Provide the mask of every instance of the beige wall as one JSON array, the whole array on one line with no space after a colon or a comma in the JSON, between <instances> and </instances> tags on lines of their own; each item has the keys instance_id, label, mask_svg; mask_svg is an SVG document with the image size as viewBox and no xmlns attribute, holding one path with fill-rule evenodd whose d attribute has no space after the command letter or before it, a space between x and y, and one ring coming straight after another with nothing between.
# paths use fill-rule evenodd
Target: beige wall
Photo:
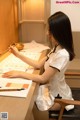
<instances>
[{"instance_id":1,"label":"beige wall","mask_svg":"<svg viewBox=\"0 0 80 120\"><path fill-rule=\"evenodd\" d=\"M74 48L76 56L74 57L79 58L80 58L80 32L73 32L73 36L74 44Z\"/></svg>"},{"instance_id":2,"label":"beige wall","mask_svg":"<svg viewBox=\"0 0 80 120\"><path fill-rule=\"evenodd\" d=\"M22 27L22 41L25 42L29 42L33 40L37 41L35 42L45 43L45 30L44 32L45 24L42 22L24 22L21 27Z\"/></svg>"}]
</instances>

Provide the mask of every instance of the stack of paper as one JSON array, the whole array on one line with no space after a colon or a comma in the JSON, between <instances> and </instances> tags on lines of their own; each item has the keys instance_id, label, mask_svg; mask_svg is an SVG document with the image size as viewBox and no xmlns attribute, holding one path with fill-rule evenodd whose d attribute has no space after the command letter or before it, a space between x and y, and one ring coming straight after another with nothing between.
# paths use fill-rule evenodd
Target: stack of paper
<instances>
[{"instance_id":1,"label":"stack of paper","mask_svg":"<svg viewBox=\"0 0 80 120\"><path fill-rule=\"evenodd\" d=\"M7 96L23 97L26 97L28 93L31 86L32 82L31 80L28 80L20 78L4 78L0 77L0 87L1 87L0 89L13 89L11 88L15 89L13 88L19 89L23 89L19 91L0 91L0 95ZM13 70L17 70L26 72L31 73L34 71L33 66L31 70L31 66L30 66L26 63L21 60L12 54L9 55L9 56L2 61L0 63L0 72L1 76L4 72L7 72ZM26 43L24 49L25 50L20 51L21 53L22 54L34 60L39 60L40 56L41 56L41 52L46 49L49 49L49 47L43 45L35 42L35 41L30 42L32 43Z\"/></svg>"},{"instance_id":2,"label":"stack of paper","mask_svg":"<svg viewBox=\"0 0 80 120\"><path fill-rule=\"evenodd\" d=\"M9 78L4 79L6 78L0 78L0 86L1 88L0 89L13 89L11 88L15 89L14 88L18 89L25 88L23 90L17 91L0 91L0 95L3 96L9 96L22 97L26 97L31 87L32 83L32 81L30 80L28 80L20 78L15 78L9 79L11 78L7 79Z\"/></svg>"}]
</instances>

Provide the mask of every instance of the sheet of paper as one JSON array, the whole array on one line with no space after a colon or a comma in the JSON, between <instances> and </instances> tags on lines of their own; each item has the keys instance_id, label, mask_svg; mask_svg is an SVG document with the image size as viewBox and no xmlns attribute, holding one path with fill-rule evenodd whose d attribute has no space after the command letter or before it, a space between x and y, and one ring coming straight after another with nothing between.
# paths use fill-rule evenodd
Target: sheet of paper
<instances>
[{"instance_id":1,"label":"sheet of paper","mask_svg":"<svg viewBox=\"0 0 80 120\"><path fill-rule=\"evenodd\" d=\"M12 54L11 54L1 62L0 63L0 74L2 71L2 73L12 70L18 70L25 71L28 67L29 65L18 58L16 57Z\"/></svg>"},{"instance_id":2,"label":"sheet of paper","mask_svg":"<svg viewBox=\"0 0 80 120\"><path fill-rule=\"evenodd\" d=\"M7 79L0 77L0 87L6 89L7 88L11 89L9 88L17 88L18 89L23 88L26 90L16 91L11 91L7 92L9 91L4 92L0 92L0 96L6 96L19 97L26 97L31 87L32 83L32 81L30 80L28 80L20 78L14 78L12 79L8 78L10 79L6 78Z\"/></svg>"},{"instance_id":3,"label":"sheet of paper","mask_svg":"<svg viewBox=\"0 0 80 120\"><path fill-rule=\"evenodd\" d=\"M32 73L34 70L35 69L30 69L30 66L26 63L21 60L13 55L14 54L10 54L9 56L2 61L0 63L0 74L1 74L5 72L7 72L13 70L17 70L21 71L28 72ZM28 52L21 52L22 54L34 60L38 60L40 58L41 54L42 53L36 53L32 52L34 53Z\"/></svg>"},{"instance_id":4,"label":"sheet of paper","mask_svg":"<svg viewBox=\"0 0 80 120\"><path fill-rule=\"evenodd\" d=\"M21 60L13 55L14 54L10 54L9 56L2 61L0 63L0 86L3 88L25 88L25 90L18 91L0 92L0 95L5 96L9 96L22 97L26 97L31 86L32 82L32 81L27 80L20 78L10 78L12 79L8 78L10 79L6 78L2 78L1 75L5 72L12 70L17 70L26 72L31 73L34 71L34 68L30 66L26 63ZM20 51L21 53L22 54L34 60L39 60L39 59L41 55L41 51L46 50L44 49L49 49L49 47L43 45L35 42L35 41L30 42L32 43L26 43L25 48L24 46L24 50Z\"/></svg>"},{"instance_id":5,"label":"sheet of paper","mask_svg":"<svg viewBox=\"0 0 80 120\"><path fill-rule=\"evenodd\" d=\"M49 47L42 44L38 43L34 41L33 41L29 43L25 43L24 46L24 50L21 51L34 52L42 52L43 50L50 49Z\"/></svg>"}]
</instances>

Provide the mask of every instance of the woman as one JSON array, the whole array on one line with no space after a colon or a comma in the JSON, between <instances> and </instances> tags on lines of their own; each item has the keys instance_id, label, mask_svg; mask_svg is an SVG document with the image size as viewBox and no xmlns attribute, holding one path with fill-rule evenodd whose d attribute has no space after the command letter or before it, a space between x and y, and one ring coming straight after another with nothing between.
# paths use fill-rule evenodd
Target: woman
<instances>
[{"instance_id":1,"label":"woman","mask_svg":"<svg viewBox=\"0 0 80 120\"><path fill-rule=\"evenodd\" d=\"M29 79L35 82L40 83L40 85L37 98L36 101L37 107L42 111L50 109L53 105L53 109L59 109L60 106L59 105L54 103L54 100L58 95L62 97L62 98L69 99L73 99L72 96L72 94L70 88L65 81L65 76L64 74L68 66L70 60L71 61L72 61L75 55L74 53L73 42L72 36L71 27L70 21L67 15L66 15L62 12L59 11L49 17L48 22L48 31L49 39L53 42L54 46L50 53L39 62L34 61L29 58L26 57L19 53L17 49L12 46L11 45L10 50L14 55L22 60L28 64L32 66L37 69L41 68L43 65L45 70L43 74L40 75L30 74L26 72L18 71L10 71L3 74L3 77L13 78L15 77L19 77L27 79ZM66 106L66 109L69 110L74 108L74 106Z\"/></svg>"}]
</instances>

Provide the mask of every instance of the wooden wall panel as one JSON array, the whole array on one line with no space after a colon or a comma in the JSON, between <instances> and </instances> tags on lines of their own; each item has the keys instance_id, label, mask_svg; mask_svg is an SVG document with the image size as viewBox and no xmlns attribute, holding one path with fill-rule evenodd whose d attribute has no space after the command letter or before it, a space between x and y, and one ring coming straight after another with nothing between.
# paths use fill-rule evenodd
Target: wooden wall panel
<instances>
[{"instance_id":1,"label":"wooden wall panel","mask_svg":"<svg viewBox=\"0 0 80 120\"><path fill-rule=\"evenodd\" d=\"M46 33L47 31L47 20L50 15L50 7L51 3L50 5L50 0L24 0L26 1L22 2L22 18L20 22L21 29L20 30L20 35L21 35L20 37L23 42L29 42L33 40L36 40L34 41L44 44L49 44L47 45L51 44L48 42Z\"/></svg>"},{"instance_id":2,"label":"wooden wall panel","mask_svg":"<svg viewBox=\"0 0 80 120\"><path fill-rule=\"evenodd\" d=\"M17 9L17 0L0 0L0 54L4 53L5 50L6 52L6 50L9 46L11 44L18 41L18 24Z\"/></svg>"}]
</instances>

